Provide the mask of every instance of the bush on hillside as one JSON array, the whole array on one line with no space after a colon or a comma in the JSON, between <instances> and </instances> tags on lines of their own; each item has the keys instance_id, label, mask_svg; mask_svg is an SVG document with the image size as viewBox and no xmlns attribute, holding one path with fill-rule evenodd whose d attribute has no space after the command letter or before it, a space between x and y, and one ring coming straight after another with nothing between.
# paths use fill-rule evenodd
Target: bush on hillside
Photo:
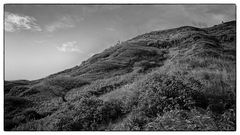
<instances>
[{"instance_id":1,"label":"bush on hillside","mask_svg":"<svg viewBox=\"0 0 240 135\"><path fill-rule=\"evenodd\" d=\"M46 84L49 84L51 86L58 86L64 88L62 89L70 90L74 88L80 87L84 85L88 84L90 83L80 78L69 77L65 76L59 76L57 77L48 79L46 82Z\"/></svg>"},{"instance_id":2,"label":"bush on hillside","mask_svg":"<svg viewBox=\"0 0 240 135\"><path fill-rule=\"evenodd\" d=\"M4 94L6 94L15 86L22 86L30 84L30 82L26 80L17 80L15 81L4 81Z\"/></svg>"},{"instance_id":3,"label":"bush on hillside","mask_svg":"<svg viewBox=\"0 0 240 135\"><path fill-rule=\"evenodd\" d=\"M128 115L127 117L123 119L123 121L119 124L113 126L111 130L122 131L137 131L144 130L145 125L151 121L151 119L144 114L144 113L140 111L135 110L129 114Z\"/></svg>"},{"instance_id":4,"label":"bush on hillside","mask_svg":"<svg viewBox=\"0 0 240 135\"><path fill-rule=\"evenodd\" d=\"M148 78L142 85L142 91L140 94L138 104L139 109L145 112L147 116L151 117L155 117L158 114L162 114L163 111L167 109L167 110L171 110L175 108L184 109L190 109L197 106L198 107L206 108L208 104L208 101L203 94L199 91L192 89L190 85L185 84L182 80L178 80L177 77L164 75L155 74Z\"/></svg>"},{"instance_id":5,"label":"bush on hillside","mask_svg":"<svg viewBox=\"0 0 240 135\"><path fill-rule=\"evenodd\" d=\"M115 120L124 115L124 114L121 101L111 102L103 102L103 101L93 97L89 97L91 98L82 98L77 102L79 103L74 106L74 112L73 116L69 116L61 118L61 119L57 127L58 127L59 130L70 130L77 131L81 130L86 131L101 130L105 129L110 122Z\"/></svg>"},{"instance_id":6,"label":"bush on hillside","mask_svg":"<svg viewBox=\"0 0 240 135\"><path fill-rule=\"evenodd\" d=\"M4 124L5 130L9 130L15 128L13 127L17 127L26 124L24 123L28 123L32 121L40 119L44 117L45 116L41 115L34 110L35 109L28 108L20 112L19 113L19 114L14 115L14 116L11 120L5 119L5 122L7 123ZM24 129L27 130L29 129Z\"/></svg>"},{"instance_id":7,"label":"bush on hillside","mask_svg":"<svg viewBox=\"0 0 240 135\"><path fill-rule=\"evenodd\" d=\"M93 82L87 87L84 89L87 91L92 95L96 96L100 96L104 94L108 93L121 87L127 84L134 82L134 80L140 75L136 73L128 73L130 74L121 75L113 77L106 79L101 79Z\"/></svg>"},{"instance_id":8,"label":"bush on hillside","mask_svg":"<svg viewBox=\"0 0 240 135\"><path fill-rule=\"evenodd\" d=\"M27 90L28 89L30 88L26 86L23 86L19 85L21 86L16 86L12 87L8 94L8 95L13 96L17 96L21 93Z\"/></svg>"},{"instance_id":9,"label":"bush on hillside","mask_svg":"<svg viewBox=\"0 0 240 135\"><path fill-rule=\"evenodd\" d=\"M55 96L57 96L61 97L64 102L66 102L65 96L66 92L70 91L71 89L80 87L84 85L88 84L90 83L82 79L70 77L62 76L58 76L60 77L51 78L45 81L45 85L49 86L48 87Z\"/></svg>"},{"instance_id":10,"label":"bush on hillside","mask_svg":"<svg viewBox=\"0 0 240 135\"><path fill-rule=\"evenodd\" d=\"M219 130L226 131L235 131L236 129L236 110L232 109L228 109L230 110L226 110L217 120L217 125Z\"/></svg>"},{"instance_id":11,"label":"bush on hillside","mask_svg":"<svg viewBox=\"0 0 240 135\"><path fill-rule=\"evenodd\" d=\"M165 131L177 131L184 131L189 130L191 131L202 130L208 131L215 130L213 131L218 130L218 129L214 120L211 115L210 116L207 112L201 113L198 110L194 109L193 109L189 111L183 110L176 109L166 112L161 116L159 115L154 121L147 124L145 130L149 130L160 131L158 130Z\"/></svg>"},{"instance_id":12,"label":"bush on hillside","mask_svg":"<svg viewBox=\"0 0 240 135\"><path fill-rule=\"evenodd\" d=\"M27 107L30 107L32 104L33 103L29 100L25 98L20 97L8 96L6 97L4 97L4 112L6 112L6 114L10 114L11 112L16 110L19 109L23 109Z\"/></svg>"},{"instance_id":13,"label":"bush on hillside","mask_svg":"<svg viewBox=\"0 0 240 135\"><path fill-rule=\"evenodd\" d=\"M11 96L9 97L4 97L4 126L4 130L10 130L21 123L22 121L22 119L18 120L17 118L16 120L16 116L21 115L22 111L23 111L27 108L32 106L33 104L30 100L24 99L26 98L16 97Z\"/></svg>"}]
</instances>

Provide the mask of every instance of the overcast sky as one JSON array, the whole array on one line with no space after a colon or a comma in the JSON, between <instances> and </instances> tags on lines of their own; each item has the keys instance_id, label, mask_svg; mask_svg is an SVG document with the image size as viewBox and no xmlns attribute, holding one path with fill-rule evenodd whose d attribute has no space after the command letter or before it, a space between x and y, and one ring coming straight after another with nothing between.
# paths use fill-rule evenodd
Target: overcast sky
<instances>
[{"instance_id":1,"label":"overcast sky","mask_svg":"<svg viewBox=\"0 0 240 135\"><path fill-rule=\"evenodd\" d=\"M127 40L141 34L155 30L159 30L183 26L209 27L219 23L228 21L235 20L235 5L5 5L5 80L28 79L38 79L65 69L80 65L81 61L85 60L94 54L99 52L117 43L118 40L121 41Z\"/></svg>"}]
</instances>

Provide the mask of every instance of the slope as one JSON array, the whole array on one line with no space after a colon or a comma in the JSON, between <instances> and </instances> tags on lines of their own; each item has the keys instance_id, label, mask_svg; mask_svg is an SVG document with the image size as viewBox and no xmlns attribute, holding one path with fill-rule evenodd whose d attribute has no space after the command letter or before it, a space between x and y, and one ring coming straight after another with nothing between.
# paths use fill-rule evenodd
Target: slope
<instances>
[{"instance_id":1,"label":"slope","mask_svg":"<svg viewBox=\"0 0 240 135\"><path fill-rule=\"evenodd\" d=\"M60 72L39 80L31 81L23 85L16 83L5 82L5 87L11 84L11 88L5 89L5 99L9 102L15 97L21 100L29 100L32 104L27 108L34 112L34 119L29 119L29 113L25 113L26 108L17 111L12 109L10 114L8 108L5 103L5 114L9 113L5 118L8 122L6 130L236 130L235 111L236 99L235 95L236 91L236 22L232 21L206 28L197 28L189 26L160 31L155 31L141 35L113 46L100 53L93 56L78 66Z\"/></svg>"}]
</instances>

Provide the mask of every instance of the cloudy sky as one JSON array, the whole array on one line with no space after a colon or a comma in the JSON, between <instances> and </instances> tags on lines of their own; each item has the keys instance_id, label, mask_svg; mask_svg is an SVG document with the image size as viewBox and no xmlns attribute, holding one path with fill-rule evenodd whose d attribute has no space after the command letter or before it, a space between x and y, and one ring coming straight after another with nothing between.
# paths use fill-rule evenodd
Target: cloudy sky
<instances>
[{"instance_id":1,"label":"cloudy sky","mask_svg":"<svg viewBox=\"0 0 240 135\"><path fill-rule=\"evenodd\" d=\"M134 37L141 34L155 30L159 30L177 27L187 25L199 27L209 27L219 23L228 21L235 20L235 5L5 5L5 80L27 79L31 80L41 78L53 73L81 64L81 61L85 60L94 54L99 52L115 44L119 41L123 41Z\"/></svg>"}]
</instances>

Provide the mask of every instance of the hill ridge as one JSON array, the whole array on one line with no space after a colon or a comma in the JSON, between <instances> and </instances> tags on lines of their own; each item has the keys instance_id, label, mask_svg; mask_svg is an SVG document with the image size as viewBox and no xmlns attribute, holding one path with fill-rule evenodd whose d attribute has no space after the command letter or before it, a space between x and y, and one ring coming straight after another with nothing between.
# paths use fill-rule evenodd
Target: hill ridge
<instances>
[{"instance_id":1,"label":"hill ridge","mask_svg":"<svg viewBox=\"0 0 240 135\"><path fill-rule=\"evenodd\" d=\"M81 62L83 63L79 65L74 67L74 68L67 69L49 76L52 76L66 72L71 71L80 67L88 62L90 62L90 64L95 63L93 62L97 60L95 59L102 59L98 56L104 57L103 58L108 56L106 55L110 55L109 52L109 50L116 50L126 45L127 46L134 44L135 45L139 45L151 47L155 47L157 46L153 44L161 44L161 43L154 43L156 39L157 41L155 42L159 42L162 41L163 46L164 45L173 44L180 44L178 43L182 41L178 41L178 39L182 40L180 39L186 40L187 38L191 38L192 34L189 34L188 31L190 31L198 36L204 36L208 38L206 31L207 30L213 28L211 29L218 27L228 25L233 25L234 27L235 21L230 21L232 22L227 22L216 26L205 28L203 28L203 29L190 26L183 26L179 28L175 28L161 31L155 31L140 35L133 38L129 40L125 41L120 44L116 45L106 49L102 52L94 55L85 61ZM170 38L169 36L167 39L160 40L158 36L159 34L160 32L160 35L168 33L172 33L172 32L179 33L177 34L170 34ZM157 35L157 37L153 38L145 37L147 35ZM178 29L180 32L184 32L184 31L187 33L186 36L183 35L184 33L180 35ZM143 40L143 37L145 38L146 41L135 41L139 39ZM202 31L206 32L202 34L201 33ZM193 28L193 32L192 29L187 29L189 28ZM104 54L102 53L108 53L106 54L102 55ZM181 31L181 30L185 30L183 31ZM166 33L161 33L164 32ZM136 42L138 43L133 43ZM197 36L196 38L198 38ZM196 31L197 30L199 31Z\"/></svg>"},{"instance_id":2,"label":"hill ridge","mask_svg":"<svg viewBox=\"0 0 240 135\"><path fill-rule=\"evenodd\" d=\"M188 130L236 130L236 37L236 21L232 21L206 28L198 28L185 26L168 30L156 31L140 35L111 47L100 53L94 55L79 65L48 76L39 80L29 81L24 80L20 81L4 81L4 120L6 130L118 130Z\"/></svg>"}]
</instances>

